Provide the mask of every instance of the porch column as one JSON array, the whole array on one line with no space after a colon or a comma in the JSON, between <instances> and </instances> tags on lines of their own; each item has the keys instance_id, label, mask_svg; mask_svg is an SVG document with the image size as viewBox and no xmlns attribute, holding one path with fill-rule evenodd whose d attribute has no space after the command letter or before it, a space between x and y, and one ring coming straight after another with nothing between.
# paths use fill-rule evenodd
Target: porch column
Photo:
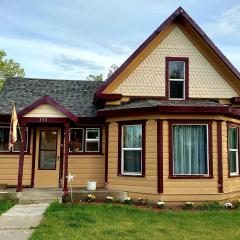
<instances>
[{"instance_id":1,"label":"porch column","mask_svg":"<svg viewBox=\"0 0 240 240\"><path fill-rule=\"evenodd\" d=\"M64 185L63 189L64 195L67 195L68 193L67 178L66 178L68 174L68 160L69 144L69 123L65 123L64 126Z\"/></svg>"},{"instance_id":2,"label":"porch column","mask_svg":"<svg viewBox=\"0 0 240 240\"><path fill-rule=\"evenodd\" d=\"M20 145L20 152L19 159L18 176L18 183L16 191L19 192L23 191L22 190L22 185L23 173L24 157L25 148L26 142L26 124L25 122L20 125L21 129L20 128L22 139Z\"/></svg>"}]
</instances>

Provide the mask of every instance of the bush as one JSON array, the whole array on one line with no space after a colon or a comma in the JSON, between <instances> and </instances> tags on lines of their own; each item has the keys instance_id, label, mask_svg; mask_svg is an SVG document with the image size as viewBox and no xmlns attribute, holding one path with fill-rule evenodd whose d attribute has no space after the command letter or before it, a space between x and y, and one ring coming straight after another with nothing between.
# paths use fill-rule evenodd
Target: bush
<instances>
[{"instance_id":1,"label":"bush","mask_svg":"<svg viewBox=\"0 0 240 240\"><path fill-rule=\"evenodd\" d=\"M214 201L212 202L206 202L197 206L196 205L196 209L201 210L213 210L222 209L222 207L219 202Z\"/></svg>"}]
</instances>

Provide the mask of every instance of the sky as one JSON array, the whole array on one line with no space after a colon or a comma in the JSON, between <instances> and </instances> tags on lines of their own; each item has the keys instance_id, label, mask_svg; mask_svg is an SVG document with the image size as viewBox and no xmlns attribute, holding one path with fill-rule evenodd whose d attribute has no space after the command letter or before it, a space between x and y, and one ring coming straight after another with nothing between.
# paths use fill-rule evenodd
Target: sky
<instances>
[{"instance_id":1,"label":"sky","mask_svg":"<svg viewBox=\"0 0 240 240\"><path fill-rule=\"evenodd\" d=\"M26 77L85 80L89 74L107 74L109 67L113 64L120 66L139 45L174 11L180 6L194 19L239 71L240 69L240 0L184 0L180 1L174 0L1 0L0 15L0 48L5 50L9 57L20 63L25 70Z\"/></svg>"}]
</instances>

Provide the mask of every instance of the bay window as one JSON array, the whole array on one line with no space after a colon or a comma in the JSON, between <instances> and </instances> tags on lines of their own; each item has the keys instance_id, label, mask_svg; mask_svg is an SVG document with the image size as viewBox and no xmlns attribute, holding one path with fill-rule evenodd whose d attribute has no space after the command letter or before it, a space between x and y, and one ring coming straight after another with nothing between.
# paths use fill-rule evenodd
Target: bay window
<instances>
[{"instance_id":1,"label":"bay window","mask_svg":"<svg viewBox=\"0 0 240 240\"><path fill-rule=\"evenodd\" d=\"M205 175L209 174L209 161L208 151L209 153L208 144L208 125L200 125L196 124L192 125L173 124L172 127L173 147L172 151L173 163L173 175Z\"/></svg>"},{"instance_id":2,"label":"bay window","mask_svg":"<svg viewBox=\"0 0 240 240\"><path fill-rule=\"evenodd\" d=\"M229 170L230 176L239 175L239 134L238 127L229 127L228 132L228 139L229 157Z\"/></svg>"}]
</instances>

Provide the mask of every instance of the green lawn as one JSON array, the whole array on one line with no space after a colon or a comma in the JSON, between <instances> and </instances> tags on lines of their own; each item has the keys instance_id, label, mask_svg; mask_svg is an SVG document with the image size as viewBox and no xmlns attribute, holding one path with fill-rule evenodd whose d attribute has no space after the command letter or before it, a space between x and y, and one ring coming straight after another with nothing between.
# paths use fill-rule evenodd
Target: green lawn
<instances>
[{"instance_id":1,"label":"green lawn","mask_svg":"<svg viewBox=\"0 0 240 240\"><path fill-rule=\"evenodd\" d=\"M15 205L15 202L10 200L0 200L0 215L5 212L10 208Z\"/></svg>"},{"instance_id":2,"label":"green lawn","mask_svg":"<svg viewBox=\"0 0 240 240\"><path fill-rule=\"evenodd\" d=\"M98 205L67 205L55 203L49 207L41 224L36 230L30 240L43 240L47 239L66 240L82 239L87 240L110 240L135 239L133 240L159 239L170 240L201 239L222 240L220 239L235 240L240 239L240 210L234 210L190 211L165 211L157 212L146 209L137 209L130 206L121 206L108 204Z\"/></svg>"}]
</instances>

